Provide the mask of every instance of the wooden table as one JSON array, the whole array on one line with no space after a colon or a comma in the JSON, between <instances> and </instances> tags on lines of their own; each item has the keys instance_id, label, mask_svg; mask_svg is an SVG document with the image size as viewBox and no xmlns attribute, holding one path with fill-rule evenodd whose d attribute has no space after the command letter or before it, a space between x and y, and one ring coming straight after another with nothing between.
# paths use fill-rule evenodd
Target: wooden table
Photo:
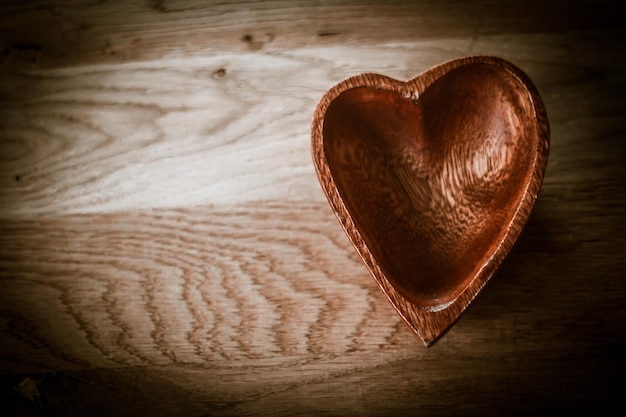
<instances>
[{"instance_id":1,"label":"wooden table","mask_svg":"<svg viewBox=\"0 0 626 417\"><path fill-rule=\"evenodd\" d=\"M4 406L75 415L110 415L124 411L157 415L545 415L598 409L620 401L625 394L626 300L625 153L626 36L619 10L609 2L517 1L434 2L278 1L271 2L139 1L26 2L14 0L0 5L0 362L6 384ZM551 126L551 153L543 188L527 227L503 265L458 323L433 348L425 349L397 316L356 255L329 208L315 175L309 149L311 115L321 95L338 81L363 72L378 72L404 81L447 59L479 54L497 55L518 65L532 78L544 99Z\"/></svg>"}]
</instances>

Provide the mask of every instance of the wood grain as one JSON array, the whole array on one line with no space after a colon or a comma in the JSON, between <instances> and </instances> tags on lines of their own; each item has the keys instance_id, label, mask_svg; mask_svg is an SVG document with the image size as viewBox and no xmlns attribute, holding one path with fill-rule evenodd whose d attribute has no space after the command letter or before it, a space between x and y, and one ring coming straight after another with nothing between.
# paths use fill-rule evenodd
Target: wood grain
<instances>
[{"instance_id":1,"label":"wood grain","mask_svg":"<svg viewBox=\"0 0 626 417\"><path fill-rule=\"evenodd\" d=\"M244 362L275 358L283 367L292 362L301 365L311 357L367 350L366 345L395 337L397 320L379 312L387 309L373 301L379 298L338 231L326 208L317 205L266 203L221 209L165 210L107 215L82 215L2 224L3 276L7 289L3 295L5 323L5 351L22 352L18 357L37 359L35 363L73 369L97 366L192 364L202 367L221 361ZM51 310L55 312L50 329L40 324L50 320ZM36 354L43 345L51 349ZM11 271L19 271L19 277L12 277ZM32 299L23 295L25 291L33 294Z\"/></svg>"},{"instance_id":2,"label":"wood grain","mask_svg":"<svg viewBox=\"0 0 626 417\"><path fill-rule=\"evenodd\" d=\"M484 38L500 34L555 34L585 30L601 31L621 29L622 22L612 9L612 0L578 1L571 8L558 0L519 3L513 0L460 2L454 0L430 1L396 0L383 2L369 1L359 2L340 0L324 1L306 0L266 2L262 0L242 1L154 0L108 1L86 0L74 2L60 0L31 4L13 0L4 4L0 20L3 35L4 59L12 64L45 66L83 65L87 63L115 63L195 56L206 56L247 52L269 54L298 50L316 45L333 49L343 46L351 50L383 43L393 47L418 41L432 41L434 48L440 40L454 40L474 46ZM387 61L390 69L400 65Z\"/></svg>"},{"instance_id":3,"label":"wood grain","mask_svg":"<svg viewBox=\"0 0 626 417\"><path fill-rule=\"evenodd\" d=\"M625 35L613 6L600 2L397 2L384 5L350 2L63 2L7 2L0 6L0 342L2 374L20 376L53 371L74 381L74 394L89 392L88 401L75 401L64 415L148 413L155 415L451 415L550 415L578 410L599 410L622 399L626 313L624 197L626 64ZM533 79L543 97L551 126L551 155L540 196L518 243L463 319L434 347L426 351L395 314L355 254L327 204L315 176L309 148L311 118L317 101L330 86L357 73L376 72L404 81L441 62L476 53L499 56L519 66Z\"/></svg>"}]
</instances>

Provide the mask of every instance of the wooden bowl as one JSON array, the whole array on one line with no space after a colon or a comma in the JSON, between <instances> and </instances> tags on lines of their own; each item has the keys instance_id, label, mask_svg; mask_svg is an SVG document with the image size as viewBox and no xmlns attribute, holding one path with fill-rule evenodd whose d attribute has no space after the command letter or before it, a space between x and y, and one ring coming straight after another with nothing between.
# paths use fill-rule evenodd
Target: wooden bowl
<instances>
[{"instance_id":1,"label":"wooden bowl","mask_svg":"<svg viewBox=\"0 0 626 417\"><path fill-rule=\"evenodd\" d=\"M331 88L321 99L314 114L312 129L312 153L318 178L330 204L353 245L380 287L396 310L426 346L430 346L452 326L491 277L513 245L527 220L541 186L547 162L549 146L549 124L544 106L536 88L522 71L510 63L495 57L475 56L444 63L406 82L375 74L362 74L346 80Z\"/></svg>"}]
</instances>

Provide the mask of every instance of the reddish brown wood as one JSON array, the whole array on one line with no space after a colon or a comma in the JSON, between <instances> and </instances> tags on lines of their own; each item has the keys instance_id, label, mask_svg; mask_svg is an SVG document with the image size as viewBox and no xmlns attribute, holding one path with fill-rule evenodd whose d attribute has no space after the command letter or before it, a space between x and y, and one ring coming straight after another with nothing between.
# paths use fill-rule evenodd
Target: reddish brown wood
<instances>
[{"instance_id":1,"label":"reddish brown wood","mask_svg":"<svg viewBox=\"0 0 626 417\"><path fill-rule=\"evenodd\" d=\"M549 126L542 100L529 78L517 67L499 58L479 56L460 59L440 65L407 82L402 82L378 74L364 74L346 80L330 89L322 98L315 112L312 128L312 151L318 177L329 202L358 253L396 310L426 346L430 346L452 326L490 278L510 250L526 222L540 188L548 158Z\"/></svg>"}]
</instances>

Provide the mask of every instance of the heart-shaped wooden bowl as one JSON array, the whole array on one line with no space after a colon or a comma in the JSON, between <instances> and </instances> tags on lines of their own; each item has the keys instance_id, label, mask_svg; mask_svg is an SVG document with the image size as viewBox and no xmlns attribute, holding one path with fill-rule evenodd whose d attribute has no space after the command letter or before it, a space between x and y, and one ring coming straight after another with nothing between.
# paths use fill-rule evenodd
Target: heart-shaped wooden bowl
<instances>
[{"instance_id":1,"label":"heart-shaped wooden bowl","mask_svg":"<svg viewBox=\"0 0 626 417\"><path fill-rule=\"evenodd\" d=\"M353 245L380 287L400 315L426 346L430 346L452 326L494 273L512 247L527 220L541 186L548 158L549 142L549 124L544 106L537 90L526 74L510 63L496 57L474 56L451 61L435 67L406 83L377 74L363 74L346 80L331 88L321 99L314 114L312 129L312 153L318 178L330 204Z\"/></svg>"}]
</instances>

